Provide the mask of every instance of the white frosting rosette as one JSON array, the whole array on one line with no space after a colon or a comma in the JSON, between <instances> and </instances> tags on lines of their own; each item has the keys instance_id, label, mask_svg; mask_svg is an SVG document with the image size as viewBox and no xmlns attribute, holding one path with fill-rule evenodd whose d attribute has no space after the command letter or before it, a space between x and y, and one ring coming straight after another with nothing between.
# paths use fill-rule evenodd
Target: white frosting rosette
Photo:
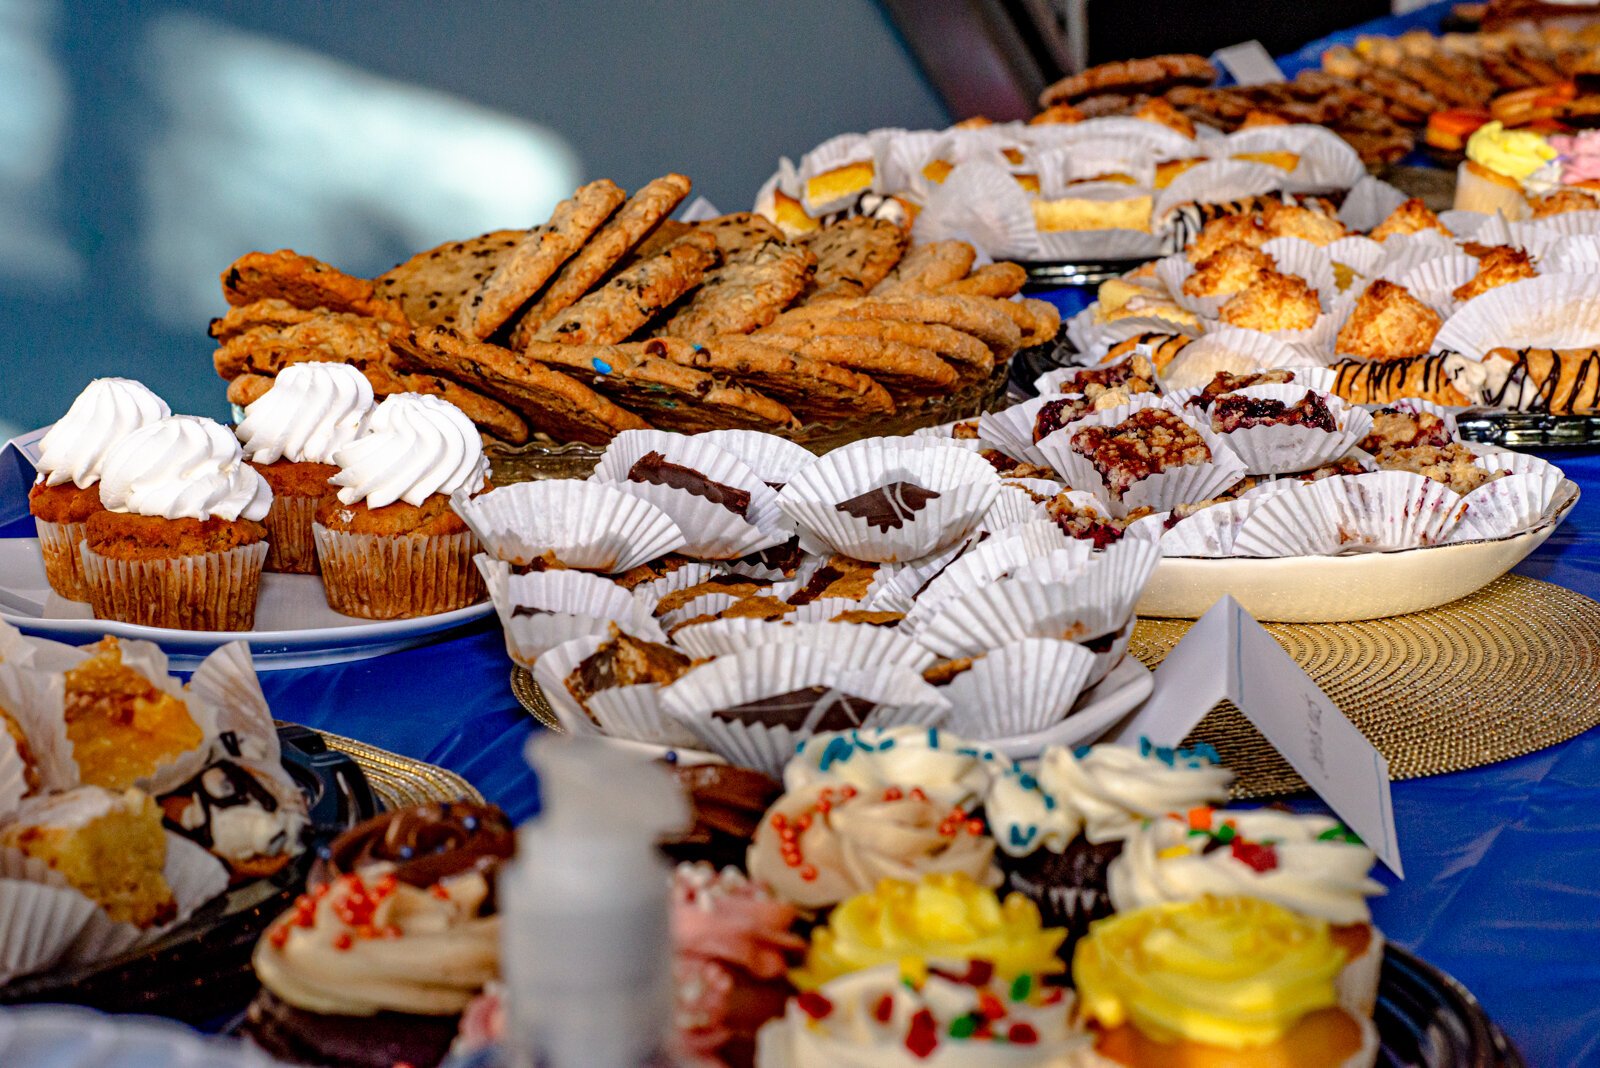
<instances>
[{"instance_id":1,"label":"white frosting rosette","mask_svg":"<svg viewBox=\"0 0 1600 1068\"><path fill-rule=\"evenodd\" d=\"M68 410L40 439L39 478L49 487L71 482L79 488L87 488L99 480L101 469L116 445L134 431L172 415L166 403L140 382L123 378L93 379L78 396Z\"/></svg>"},{"instance_id":2,"label":"white frosting rosette","mask_svg":"<svg viewBox=\"0 0 1600 1068\"><path fill-rule=\"evenodd\" d=\"M1435 350L1450 350L1479 361L1496 347L1569 349L1600 346L1600 295L1591 276L1549 275L1500 286L1465 304L1443 324L1434 342Z\"/></svg>"},{"instance_id":3,"label":"white frosting rosette","mask_svg":"<svg viewBox=\"0 0 1600 1068\"><path fill-rule=\"evenodd\" d=\"M1204 896L1258 898L1335 925L1370 923L1369 897L1384 893L1382 885L1369 876L1376 857L1369 848L1344 836L1340 822L1330 817L1263 810L1220 810L1213 812L1213 831L1232 824L1241 848L1214 848L1210 834L1193 834L1186 819L1166 815L1129 832L1121 855L1110 864L1107 881L1112 903L1119 912L1166 903L1192 901ZM1240 852L1247 852L1257 864L1241 859Z\"/></svg>"},{"instance_id":4,"label":"white frosting rosette","mask_svg":"<svg viewBox=\"0 0 1600 1068\"><path fill-rule=\"evenodd\" d=\"M687 539L667 513L644 498L627 493L610 484L554 479L519 483L474 495L467 489L452 494L451 505L491 555L514 565L528 565L548 552L566 567L612 573L621 572L680 549Z\"/></svg>"},{"instance_id":5,"label":"white frosting rosette","mask_svg":"<svg viewBox=\"0 0 1600 1068\"><path fill-rule=\"evenodd\" d=\"M990 763L997 758L995 753L950 730L910 725L820 733L802 741L782 773L785 791L796 792L817 785L847 785L871 794L893 786L921 788L940 807L971 811L980 806L990 786Z\"/></svg>"},{"instance_id":6,"label":"white frosting rosette","mask_svg":"<svg viewBox=\"0 0 1600 1068\"><path fill-rule=\"evenodd\" d=\"M564 642L582 635L605 634L613 623L635 635L651 641L665 641L665 636L651 614L651 603L597 575L579 571L551 571L514 575L509 565L480 553L473 559L483 577L505 633L508 653L518 663L531 667L543 653Z\"/></svg>"},{"instance_id":7,"label":"white frosting rosette","mask_svg":"<svg viewBox=\"0 0 1600 1068\"><path fill-rule=\"evenodd\" d=\"M654 430L629 430L616 435L606 449L591 479L644 499L667 513L689 540L679 550L686 555L708 559L732 559L785 542L792 536L777 508L777 494L741 458L702 438ZM653 472L647 460L653 456L688 473L679 479L676 471L664 477ZM725 498L715 486L726 486L749 495L743 508ZM674 479L693 481L690 488L673 484Z\"/></svg>"},{"instance_id":8,"label":"white frosting rosette","mask_svg":"<svg viewBox=\"0 0 1600 1068\"><path fill-rule=\"evenodd\" d=\"M1332 432L1304 425L1262 425L1218 433L1244 464L1247 473L1253 475L1280 474L1310 470L1342 457L1364 438L1371 427L1372 417L1366 410L1346 403L1338 396L1295 384L1263 384L1245 388L1227 395L1277 401L1290 408L1310 395L1319 396L1334 418L1336 430Z\"/></svg>"},{"instance_id":9,"label":"white frosting rosette","mask_svg":"<svg viewBox=\"0 0 1600 1068\"><path fill-rule=\"evenodd\" d=\"M799 473L778 497L778 508L802 529L802 541L861 560L891 563L913 560L937 553L971 534L999 492L999 478L992 467L979 456L962 449L935 444L921 448L906 448L888 439L871 439L833 451Z\"/></svg>"},{"instance_id":10,"label":"white frosting rosette","mask_svg":"<svg viewBox=\"0 0 1600 1068\"><path fill-rule=\"evenodd\" d=\"M1113 493L1089 458L1074 451L1072 445L1075 435L1088 428L1098 426L1115 427L1127 421L1139 408L1127 405L1094 414L1054 432L1039 442L1039 448L1068 485L1095 493L1114 515L1122 516L1139 507L1166 510L1176 503L1208 499L1240 480L1244 473L1243 465L1219 435L1188 413L1174 412L1175 416L1191 427L1202 440L1212 456L1208 461L1177 466L1150 475L1137 481L1119 496Z\"/></svg>"},{"instance_id":11,"label":"white frosting rosette","mask_svg":"<svg viewBox=\"0 0 1600 1068\"><path fill-rule=\"evenodd\" d=\"M980 742L1043 730L1064 718L1088 684L1095 657L1089 649L1071 641L1027 637L1001 646L976 659L970 667L940 688L952 706L946 721L948 728Z\"/></svg>"},{"instance_id":12,"label":"white frosting rosette","mask_svg":"<svg viewBox=\"0 0 1600 1068\"><path fill-rule=\"evenodd\" d=\"M247 459L260 465L282 461L333 464L338 451L358 437L375 401L371 383L354 365L310 361L286 366L273 380L269 390L249 406L235 430Z\"/></svg>"},{"instance_id":13,"label":"white frosting rosette","mask_svg":"<svg viewBox=\"0 0 1600 1068\"><path fill-rule=\"evenodd\" d=\"M1302 124L1249 128L1236 131L1223 139L1221 153L1234 159L1248 153L1293 152L1299 157L1294 167L1284 174L1284 188L1295 191L1349 190L1368 175L1358 153L1342 138L1325 127Z\"/></svg>"},{"instance_id":14,"label":"white frosting rosette","mask_svg":"<svg viewBox=\"0 0 1600 1068\"><path fill-rule=\"evenodd\" d=\"M586 710L566 687L566 679L609 639L609 634L587 634L564 642L548 651L535 662L531 671L552 710L565 729L572 733L591 734L600 733L621 739L675 747L693 746L695 737L664 712L660 703L661 686L653 683L614 687L590 694Z\"/></svg>"},{"instance_id":15,"label":"white frosting rosette","mask_svg":"<svg viewBox=\"0 0 1600 1068\"><path fill-rule=\"evenodd\" d=\"M825 728L837 717L851 720L859 727L887 727L905 724L937 727L950 711L948 701L911 669L890 665L854 670L839 666L828 649L796 644L761 645L698 666L664 689L662 699L665 709L708 748L734 763L779 776L800 742Z\"/></svg>"},{"instance_id":16,"label":"white frosting rosette","mask_svg":"<svg viewBox=\"0 0 1600 1068\"><path fill-rule=\"evenodd\" d=\"M341 470L328 481L339 488L338 499L345 505L363 501L372 509L401 501L418 507L434 493L448 496L462 489L473 491L483 487L489 472L478 430L458 407L431 394L406 393L391 395L371 410L363 425L363 433L336 451L334 461Z\"/></svg>"}]
</instances>

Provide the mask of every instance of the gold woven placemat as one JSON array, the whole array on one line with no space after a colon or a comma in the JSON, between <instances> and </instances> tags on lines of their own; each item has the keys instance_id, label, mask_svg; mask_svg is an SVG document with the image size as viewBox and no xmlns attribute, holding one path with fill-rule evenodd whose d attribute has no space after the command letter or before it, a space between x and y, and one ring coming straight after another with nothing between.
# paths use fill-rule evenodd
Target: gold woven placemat
<instances>
[{"instance_id":1,"label":"gold woven placemat","mask_svg":"<svg viewBox=\"0 0 1600 1068\"><path fill-rule=\"evenodd\" d=\"M375 794L391 810L409 805L463 799L480 803L484 801L482 794L465 779L454 772L352 739L319 730L328 746L351 757L361 768Z\"/></svg>"},{"instance_id":2,"label":"gold woven placemat","mask_svg":"<svg viewBox=\"0 0 1600 1068\"><path fill-rule=\"evenodd\" d=\"M1475 594L1443 607L1410 615L1366 622L1315 624L1262 624L1388 759L1392 779L1400 780L1457 771L1502 761L1563 742L1600 723L1600 604L1563 587L1509 574ZM1187 741L1210 743L1237 774L1236 796L1257 797L1305 790L1305 783L1234 706L1223 703L1197 726ZM1148 666L1155 667L1193 625L1189 621L1140 619L1129 650Z\"/></svg>"},{"instance_id":3,"label":"gold woven placemat","mask_svg":"<svg viewBox=\"0 0 1600 1068\"><path fill-rule=\"evenodd\" d=\"M511 676L511 688L520 705L544 727L561 734L565 729L550 707L548 700L528 669L520 665L514 665Z\"/></svg>"}]
</instances>

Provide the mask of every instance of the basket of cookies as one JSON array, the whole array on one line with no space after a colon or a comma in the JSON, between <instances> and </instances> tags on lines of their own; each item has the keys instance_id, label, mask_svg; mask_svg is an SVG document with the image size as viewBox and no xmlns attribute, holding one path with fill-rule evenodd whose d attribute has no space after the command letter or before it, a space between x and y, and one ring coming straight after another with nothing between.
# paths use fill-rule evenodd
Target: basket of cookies
<instances>
[{"instance_id":1,"label":"basket of cookies","mask_svg":"<svg viewBox=\"0 0 1600 1068\"><path fill-rule=\"evenodd\" d=\"M1011 355L1055 336L1060 318L1051 305L1018 296L1026 275L1012 263L975 264L976 252L964 242L913 243L907 226L886 219L854 218L792 236L763 216L744 212L685 223L669 217L691 189L688 178L669 173L629 195L607 179L586 184L533 229L498 231L424 251L375 279L360 279L293 251L247 253L222 274L229 312L213 322L214 363L233 403L247 411L287 368L306 362L346 363L360 369L376 395L431 393L459 407L494 445L504 479L575 473L596 462L599 448L622 431L652 429L689 433L718 429L759 429L824 450L885 427L910 430L983 410L1003 387Z\"/></svg>"}]
</instances>

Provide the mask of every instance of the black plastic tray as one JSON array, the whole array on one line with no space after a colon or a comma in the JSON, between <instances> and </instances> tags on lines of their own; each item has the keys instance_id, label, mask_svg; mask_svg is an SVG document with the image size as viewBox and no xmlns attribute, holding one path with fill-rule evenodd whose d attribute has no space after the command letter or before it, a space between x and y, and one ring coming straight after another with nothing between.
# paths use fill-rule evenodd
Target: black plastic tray
<instances>
[{"instance_id":1,"label":"black plastic tray","mask_svg":"<svg viewBox=\"0 0 1600 1068\"><path fill-rule=\"evenodd\" d=\"M1374 1019L1382 1045L1377 1064L1392 1068L1525 1068L1525 1063L1514 1046L1492 1021L1469 991L1453 978L1402 949L1389 944L1385 952Z\"/></svg>"},{"instance_id":2,"label":"black plastic tray","mask_svg":"<svg viewBox=\"0 0 1600 1068\"><path fill-rule=\"evenodd\" d=\"M308 798L311 838L304 852L275 876L237 886L205 906L154 945L146 946L120 958L73 972L57 972L21 979L0 989L0 1004L51 1002L80 1004L109 1012L159 1014L199 1025L236 1012L252 997L257 984L249 962L254 946L267 925L301 893L318 847L351 826L377 813L381 806L354 759L328 748L318 733L299 726L279 727L283 764Z\"/></svg>"}]
</instances>

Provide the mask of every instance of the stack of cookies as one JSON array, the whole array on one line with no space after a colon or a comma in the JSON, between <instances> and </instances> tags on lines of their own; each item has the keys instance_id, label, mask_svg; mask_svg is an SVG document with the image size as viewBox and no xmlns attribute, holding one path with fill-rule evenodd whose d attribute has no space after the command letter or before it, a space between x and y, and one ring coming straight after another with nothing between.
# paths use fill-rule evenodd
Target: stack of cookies
<instances>
[{"instance_id":1,"label":"stack of cookies","mask_svg":"<svg viewBox=\"0 0 1600 1068\"><path fill-rule=\"evenodd\" d=\"M236 405L254 401L283 367L306 360L338 361L359 367L380 394L434 392L462 408L486 436L517 445L538 432L559 440L601 444L622 430L656 428L690 433L725 427L789 432L805 424L873 419L989 379L1019 348L1054 338L1060 319L1051 305L1017 298L1026 274L1012 263L973 268L975 251L960 241L912 247L907 229L889 219L849 218L791 241L769 220L746 212L689 224L667 218L689 192L689 179L670 173L629 195L606 179L587 184L532 231L499 231L425 251L370 282L292 252L248 253L222 275L230 312L212 323L216 368Z\"/></svg>"}]
</instances>

